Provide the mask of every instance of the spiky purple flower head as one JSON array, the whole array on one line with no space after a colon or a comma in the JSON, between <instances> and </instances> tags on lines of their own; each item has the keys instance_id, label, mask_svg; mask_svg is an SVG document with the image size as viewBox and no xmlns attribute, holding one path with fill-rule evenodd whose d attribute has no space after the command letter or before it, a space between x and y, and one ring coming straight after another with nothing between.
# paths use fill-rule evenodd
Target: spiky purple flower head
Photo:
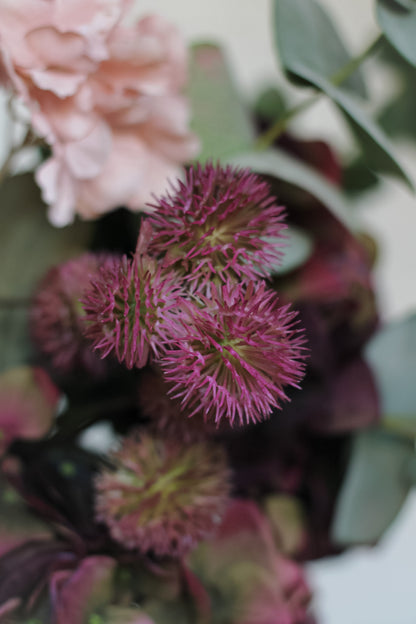
<instances>
[{"instance_id":1,"label":"spiky purple flower head","mask_svg":"<svg viewBox=\"0 0 416 624\"><path fill-rule=\"evenodd\" d=\"M179 181L176 189L153 205L155 212L148 217L154 229L153 238L150 248L153 253L164 255L167 261L194 282L205 285L210 281L225 282L230 278L251 279L268 276L274 266L280 262L282 254L281 249L284 239L283 233L285 229L283 209L276 204L276 200L270 193L270 186L258 176L248 170L209 164L203 167L199 164L188 169L185 182Z\"/></svg>"},{"instance_id":2,"label":"spiky purple flower head","mask_svg":"<svg viewBox=\"0 0 416 624\"><path fill-rule=\"evenodd\" d=\"M219 287L213 286L209 299L201 295L199 304L189 302L182 314L182 332L172 339L161 363L166 379L172 388L171 396L181 399L183 407L193 414L202 413L206 420L213 420L218 424L223 419L228 419L232 426L236 421L241 424L260 421L265 418L287 398L285 391L287 385L298 387L304 371L304 338L296 323L296 313L291 311L288 306L280 306L275 292L267 288L264 282L251 282L246 286L229 282Z\"/></svg>"},{"instance_id":3,"label":"spiky purple flower head","mask_svg":"<svg viewBox=\"0 0 416 624\"><path fill-rule=\"evenodd\" d=\"M114 468L104 468L96 480L96 512L98 520L107 524L113 538L128 549L136 549L144 553L151 551L158 556L181 556L195 546L198 541L207 537L219 523L228 501L229 493L229 473L222 447L201 442L185 445L177 440L156 438L145 434L126 437L121 448L109 456Z\"/></svg>"},{"instance_id":4,"label":"spiky purple flower head","mask_svg":"<svg viewBox=\"0 0 416 624\"><path fill-rule=\"evenodd\" d=\"M129 368L145 366L150 354L157 355L163 347L166 338L172 331L170 325L177 310L179 299L182 294L181 280L175 272L160 265L157 260L145 254L137 253L131 260L125 256L111 266L104 267L93 281L90 288L86 291L82 301L86 315L85 335L93 342L94 348L100 352L103 358L114 352L119 361L124 363Z\"/></svg>"},{"instance_id":5,"label":"spiky purple flower head","mask_svg":"<svg viewBox=\"0 0 416 624\"><path fill-rule=\"evenodd\" d=\"M108 254L85 253L79 257L68 261L54 267L48 271L37 287L32 300L29 316L31 336L38 349L50 359L54 367L61 373L69 373L79 366L93 374L100 374L103 370L103 366L96 354L92 350L89 341L83 336L84 322L83 324L84 312L79 300L86 288L90 285L90 280L98 273L100 266L109 266L115 260L115 256Z\"/></svg>"}]
</instances>

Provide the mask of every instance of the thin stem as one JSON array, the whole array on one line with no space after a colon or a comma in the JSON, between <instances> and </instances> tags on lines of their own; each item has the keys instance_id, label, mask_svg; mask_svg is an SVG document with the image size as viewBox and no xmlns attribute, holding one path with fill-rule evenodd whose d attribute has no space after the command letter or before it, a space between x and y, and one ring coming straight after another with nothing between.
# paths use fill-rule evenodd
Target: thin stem
<instances>
[{"instance_id":1,"label":"thin stem","mask_svg":"<svg viewBox=\"0 0 416 624\"><path fill-rule=\"evenodd\" d=\"M264 133L258 139L255 146L257 150L263 150L268 148L285 130L289 122L298 115L316 103L326 93L320 92L298 104L288 111L282 116ZM375 52L379 46L382 40L382 35L379 35L361 54L351 60L347 63L329 79L330 83L335 86L339 86L357 70L364 60Z\"/></svg>"},{"instance_id":2,"label":"thin stem","mask_svg":"<svg viewBox=\"0 0 416 624\"><path fill-rule=\"evenodd\" d=\"M282 116L265 132L257 139L255 146L256 150L263 150L268 148L285 130L289 122L298 115L311 106L320 99L322 93L318 93L303 101L289 110Z\"/></svg>"},{"instance_id":3,"label":"thin stem","mask_svg":"<svg viewBox=\"0 0 416 624\"><path fill-rule=\"evenodd\" d=\"M330 82L335 86L339 86L355 72L363 62L370 56L375 53L382 42L384 36L380 34L376 39L372 41L368 47L359 55L353 58L345 65L331 77Z\"/></svg>"}]
</instances>

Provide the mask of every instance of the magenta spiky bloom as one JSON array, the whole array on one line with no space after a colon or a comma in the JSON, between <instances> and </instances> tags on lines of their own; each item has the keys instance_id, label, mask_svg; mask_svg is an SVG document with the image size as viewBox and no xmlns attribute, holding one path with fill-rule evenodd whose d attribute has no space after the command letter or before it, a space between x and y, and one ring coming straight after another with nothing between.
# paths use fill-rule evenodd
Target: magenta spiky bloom
<instances>
[{"instance_id":1,"label":"magenta spiky bloom","mask_svg":"<svg viewBox=\"0 0 416 624\"><path fill-rule=\"evenodd\" d=\"M83 324L84 312L79 300L83 293L99 270L101 266L111 264L115 259L115 255L86 253L79 257L56 266L49 270L37 287L31 303L29 317L31 336L38 349L50 359L53 366L61 373L68 373L80 367L93 374L100 374L103 370L103 365L93 351L89 342L83 335L84 323Z\"/></svg>"},{"instance_id":2,"label":"magenta spiky bloom","mask_svg":"<svg viewBox=\"0 0 416 624\"><path fill-rule=\"evenodd\" d=\"M182 293L181 280L176 273L169 269L165 269L154 259L146 255L137 254L131 260L124 256L117 264L103 268L83 297L82 302L86 315L85 335L93 342L94 348L100 352L103 359L113 351L120 362L124 362L128 368L145 366L150 354L158 356L171 330L170 325L178 308L178 302Z\"/></svg>"},{"instance_id":3,"label":"magenta spiky bloom","mask_svg":"<svg viewBox=\"0 0 416 624\"><path fill-rule=\"evenodd\" d=\"M280 262L282 254L281 249L284 239L283 209L277 205L274 197L270 195L270 186L250 170L209 164L204 167L197 165L189 169L185 182L179 181L176 189L153 205L155 211L149 218L154 230L150 251L164 256L168 262L182 272L190 280L205 285L210 281L225 282L230 278L251 279L268 276L274 266Z\"/></svg>"},{"instance_id":4,"label":"magenta spiky bloom","mask_svg":"<svg viewBox=\"0 0 416 624\"><path fill-rule=\"evenodd\" d=\"M231 425L236 421L240 424L260 421L269 415L273 408L279 408L282 401L287 400L285 385L297 386L303 375L304 343L303 333L296 326L296 313L290 311L288 306L280 306L275 292L266 288L265 282L250 282L246 289L242 284L228 283L220 287L213 286L210 298L201 296L199 305L189 302L182 314L182 333L170 341L168 350L161 363L173 397L181 399L183 407L192 414L203 413L206 420L214 420L217 424L223 419L228 419Z\"/></svg>"},{"instance_id":5,"label":"magenta spiky bloom","mask_svg":"<svg viewBox=\"0 0 416 624\"><path fill-rule=\"evenodd\" d=\"M104 468L96 480L96 519L108 525L112 537L128 549L136 549L143 553L151 552L158 556L181 556L195 546L198 541L207 537L219 523L228 501L229 491L229 475L224 453L222 447L201 443L194 443L186 446L174 440L152 438L147 433L141 436L135 435L125 439L121 448L110 456L114 469Z\"/></svg>"}]
</instances>

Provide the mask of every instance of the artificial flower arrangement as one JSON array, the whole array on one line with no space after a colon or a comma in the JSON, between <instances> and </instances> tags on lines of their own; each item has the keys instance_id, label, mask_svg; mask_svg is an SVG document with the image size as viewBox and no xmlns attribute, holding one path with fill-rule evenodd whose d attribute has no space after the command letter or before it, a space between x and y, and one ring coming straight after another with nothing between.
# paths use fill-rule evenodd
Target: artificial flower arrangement
<instances>
[{"instance_id":1,"label":"artificial flower arrangement","mask_svg":"<svg viewBox=\"0 0 416 624\"><path fill-rule=\"evenodd\" d=\"M411 133L403 111L411 109L412 90L404 92L373 121L356 98L367 95L360 65L371 53L409 79L415 76L415 47L408 35L416 9L406 0L377 0L381 35L360 57L351 60L332 22L316 0L273 0L273 22L279 59L289 79L316 93L291 107L283 89L266 89L251 110L241 101L219 46L198 43L188 51L178 31L161 16L146 16L131 26L125 23L131 3L127 0L0 0L0 76L14 133L0 175L1 286L0 299L1 362L0 391L1 472L0 563L0 621L65 624L311 624L315 621L302 563L360 543L375 544L397 514L411 486L415 431L414 390L408 371L414 362L414 317L387 327L380 323L372 280L377 244L357 223L346 200L378 183L377 171L393 172L411 187L383 131ZM328 144L304 140L287 132L289 122L324 94L341 109L362 146L354 161L342 165ZM18 171L25 153L32 158L32 171Z\"/></svg>"}]
</instances>

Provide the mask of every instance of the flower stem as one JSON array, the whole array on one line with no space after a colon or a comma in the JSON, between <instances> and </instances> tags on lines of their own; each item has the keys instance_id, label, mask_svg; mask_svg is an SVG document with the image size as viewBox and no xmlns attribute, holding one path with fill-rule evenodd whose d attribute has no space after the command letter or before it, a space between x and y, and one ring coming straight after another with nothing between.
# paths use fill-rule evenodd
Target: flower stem
<instances>
[{"instance_id":1,"label":"flower stem","mask_svg":"<svg viewBox=\"0 0 416 624\"><path fill-rule=\"evenodd\" d=\"M255 146L257 150L263 150L268 148L285 130L289 122L295 117L316 103L326 93L319 92L301 102L289 110L282 116L264 133L258 138ZM330 83L334 86L339 86L355 72L365 59L374 53L379 46L382 40L381 33L362 53L352 59L347 63L329 79Z\"/></svg>"}]
</instances>

